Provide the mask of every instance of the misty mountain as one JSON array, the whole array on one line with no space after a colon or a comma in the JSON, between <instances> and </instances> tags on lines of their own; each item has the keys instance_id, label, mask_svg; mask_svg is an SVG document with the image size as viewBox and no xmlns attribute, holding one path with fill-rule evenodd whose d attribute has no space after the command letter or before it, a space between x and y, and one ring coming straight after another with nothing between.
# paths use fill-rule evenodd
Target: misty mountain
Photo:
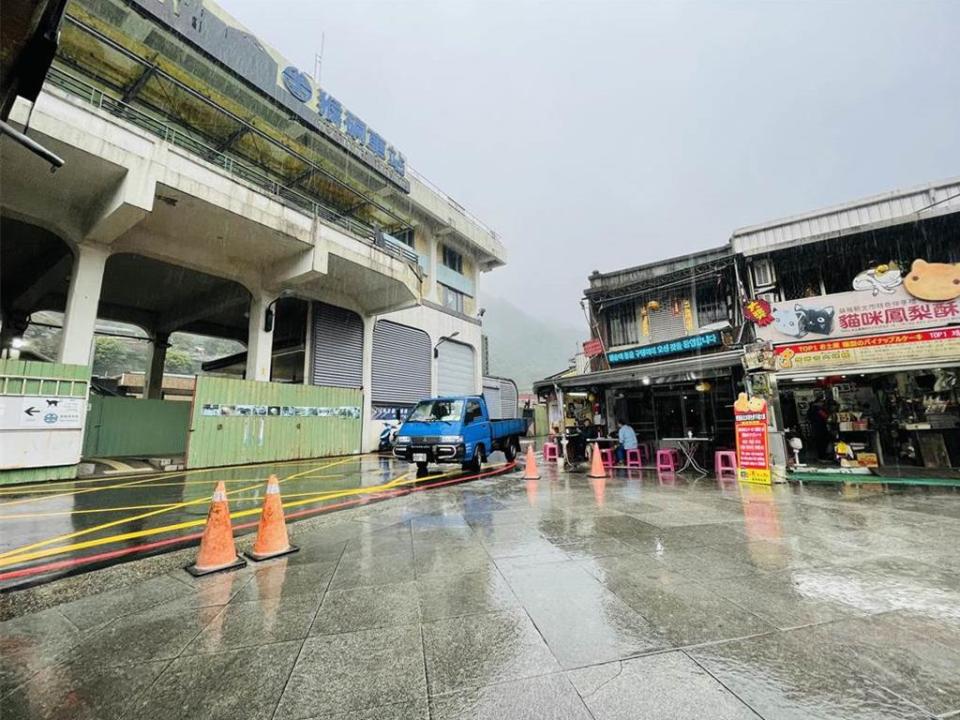
<instances>
[{"instance_id":1,"label":"misty mountain","mask_svg":"<svg viewBox=\"0 0 960 720\"><path fill-rule=\"evenodd\" d=\"M581 349L581 344L587 337L586 320L581 316L572 316L559 322L545 322L533 317L508 301L487 296L480 304L487 309L483 319L483 333L488 336L490 374L514 379L521 392L530 390L533 382L569 367L571 358Z\"/></svg>"}]
</instances>

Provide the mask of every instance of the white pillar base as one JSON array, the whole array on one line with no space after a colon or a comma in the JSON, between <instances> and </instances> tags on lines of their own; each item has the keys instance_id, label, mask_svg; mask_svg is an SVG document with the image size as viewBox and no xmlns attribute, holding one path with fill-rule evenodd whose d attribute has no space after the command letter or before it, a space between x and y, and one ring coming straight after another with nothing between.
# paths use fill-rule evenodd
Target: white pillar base
<instances>
[{"instance_id":1,"label":"white pillar base","mask_svg":"<svg viewBox=\"0 0 960 720\"><path fill-rule=\"evenodd\" d=\"M268 332L264 330L266 310L272 299L269 295L261 292L254 292L251 299L248 332L246 375L246 380L269 381L271 376L273 330Z\"/></svg>"}]
</instances>

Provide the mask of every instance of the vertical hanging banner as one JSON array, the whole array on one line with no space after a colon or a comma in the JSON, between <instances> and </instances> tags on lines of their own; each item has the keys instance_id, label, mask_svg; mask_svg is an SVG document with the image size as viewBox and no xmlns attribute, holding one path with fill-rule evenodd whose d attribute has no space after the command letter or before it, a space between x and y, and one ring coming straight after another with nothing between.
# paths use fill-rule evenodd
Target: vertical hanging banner
<instances>
[{"instance_id":1,"label":"vertical hanging banner","mask_svg":"<svg viewBox=\"0 0 960 720\"><path fill-rule=\"evenodd\" d=\"M741 393L734 404L735 418L738 477L740 481L767 484L772 484L772 478L768 450L768 415L766 399L758 397L749 398L745 393Z\"/></svg>"}]
</instances>

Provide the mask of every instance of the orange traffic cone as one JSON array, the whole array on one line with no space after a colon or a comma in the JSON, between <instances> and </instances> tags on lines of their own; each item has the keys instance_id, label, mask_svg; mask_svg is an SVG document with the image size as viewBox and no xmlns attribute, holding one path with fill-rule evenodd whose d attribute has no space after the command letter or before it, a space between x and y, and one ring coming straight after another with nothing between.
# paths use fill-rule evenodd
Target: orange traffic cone
<instances>
[{"instance_id":1,"label":"orange traffic cone","mask_svg":"<svg viewBox=\"0 0 960 720\"><path fill-rule=\"evenodd\" d=\"M296 552L300 549L290 544L285 523L278 481L276 475L271 475L268 480L265 498L259 522L256 540L251 551L244 554L253 561L260 561Z\"/></svg>"},{"instance_id":2,"label":"orange traffic cone","mask_svg":"<svg viewBox=\"0 0 960 720\"><path fill-rule=\"evenodd\" d=\"M591 478L605 478L607 474L603 464L599 443L595 443L593 453L591 467L587 477Z\"/></svg>"},{"instance_id":3,"label":"orange traffic cone","mask_svg":"<svg viewBox=\"0 0 960 720\"><path fill-rule=\"evenodd\" d=\"M215 488L204 531L201 539L200 548L195 564L184 568L192 575L196 577L220 571L244 567L247 562L236 553L224 481L219 481Z\"/></svg>"},{"instance_id":4,"label":"orange traffic cone","mask_svg":"<svg viewBox=\"0 0 960 720\"><path fill-rule=\"evenodd\" d=\"M525 466L523 475L523 479L530 480L536 480L540 478L536 462L535 453L532 444L528 446L525 461Z\"/></svg>"}]
</instances>

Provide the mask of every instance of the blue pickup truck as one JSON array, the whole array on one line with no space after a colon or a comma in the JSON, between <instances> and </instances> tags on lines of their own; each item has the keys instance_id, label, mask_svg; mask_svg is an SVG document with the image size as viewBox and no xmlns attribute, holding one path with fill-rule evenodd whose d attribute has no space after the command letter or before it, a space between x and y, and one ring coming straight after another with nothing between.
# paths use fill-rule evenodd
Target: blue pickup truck
<instances>
[{"instance_id":1,"label":"blue pickup truck","mask_svg":"<svg viewBox=\"0 0 960 720\"><path fill-rule=\"evenodd\" d=\"M418 474L423 474L430 463L461 463L464 470L478 471L491 453L498 450L503 451L508 461L514 460L520 449L519 439L527 433L527 420L523 418L491 420L484 397L478 396L440 397L423 400L412 410L398 432L393 452L396 457L417 464Z\"/></svg>"}]
</instances>

